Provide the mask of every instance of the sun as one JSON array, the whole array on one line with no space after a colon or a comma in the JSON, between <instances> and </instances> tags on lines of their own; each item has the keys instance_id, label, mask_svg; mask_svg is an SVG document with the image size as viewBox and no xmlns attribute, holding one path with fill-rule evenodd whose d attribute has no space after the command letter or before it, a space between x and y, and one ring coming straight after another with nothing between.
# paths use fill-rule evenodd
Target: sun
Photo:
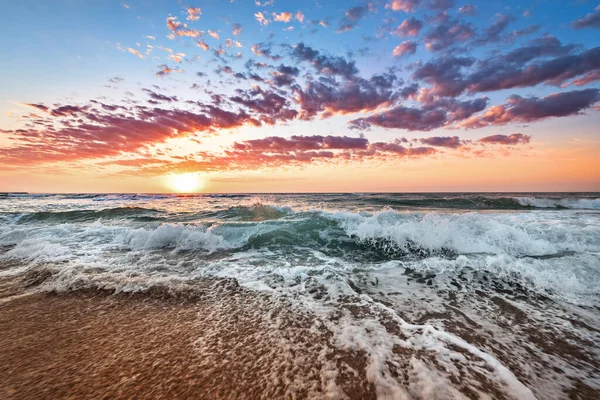
<instances>
[{"instance_id":1,"label":"sun","mask_svg":"<svg viewBox=\"0 0 600 400\"><path fill-rule=\"evenodd\" d=\"M168 178L170 187L177 192L182 193L190 193L199 191L203 187L203 182L201 178L195 173L184 173L180 174L171 174Z\"/></svg>"}]
</instances>

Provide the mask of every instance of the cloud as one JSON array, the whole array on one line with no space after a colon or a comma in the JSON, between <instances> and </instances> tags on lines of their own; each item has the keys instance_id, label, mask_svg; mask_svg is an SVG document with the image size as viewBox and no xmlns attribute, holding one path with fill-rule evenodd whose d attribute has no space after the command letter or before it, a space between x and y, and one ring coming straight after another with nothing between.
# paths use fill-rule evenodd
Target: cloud
<instances>
[{"instance_id":1,"label":"cloud","mask_svg":"<svg viewBox=\"0 0 600 400\"><path fill-rule=\"evenodd\" d=\"M138 51L132 48L128 47L127 50L130 53L142 59L145 59L145 56Z\"/></svg>"},{"instance_id":2,"label":"cloud","mask_svg":"<svg viewBox=\"0 0 600 400\"><path fill-rule=\"evenodd\" d=\"M272 53L270 53L270 48L266 47L262 47L265 45L261 43L251 45L251 49L252 53L258 56L268 56Z\"/></svg>"},{"instance_id":3,"label":"cloud","mask_svg":"<svg viewBox=\"0 0 600 400\"><path fill-rule=\"evenodd\" d=\"M439 24L427 32L424 37L427 49L431 51L436 51L447 50L474 37L475 35L475 30L471 24L462 22L450 18Z\"/></svg>"},{"instance_id":4,"label":"cloud","mask_svg":"<svg viewBox=\"0 0 600 400\"><path fill-rule=\"evenodd\" d=\"M364 7L360 6L362 7L353 7L347 10L346 12L346 16L349 20L353 21L357 21L361 18L366 15L368 11L368 7Z\"/></svg>"},{"instance_id":5,"label":"cloud","mask_svg":"<svg viewBox=\"0 0 600 400\"><path fill-rule=\"evenodd\" d=\"M243 169L269 168L285 166L306 164L323 161L332 162L338 160L342 162L372 159L384 160L390 157L422 157L435 154L436 150L429 147L405 147L400 144L406 141L401 139L390 142L379 142L371 143L366 138L360 137L314 135L314 136L269 137L262 139L250 140L236 143L222 155L207 155L205 159L211 166L222 165L232 169L245 168Z\"/></svg>"},{"instance_id":6,"label":"cloud","mask_svg":"<svg viewBox=\"0 0 600 400\"><path fill-rule=\"evenodd\" d=\"M241 34L243 29L241 24L239 23L234 23L232 27L232 34L236 36Z\"/></svg>"},{"instance_id":7,"label":"cloud","mask_svg":"<svg viewBox=\"0 0 600 400\"><path fill-rule=\"evenodd\" d=\"M60 106L49 111L52 116L57 117L63 117L72 116L83 112L87 110L87 107L83 107L71 105L68 105L64 106Z\"/></svg>"},{"instance_id":8,"label":"cloud","mask_svg":"<svg viewBox=\"0 0 600 400\"><path fill-rule=\"evenodd\" d=\"M51 162L68 162L86 159L98 161L98 165L113 165L129 168L137 174L156 174L189 169L207 171L242 170L301 165L323 161L344 163L367 160L384 161L390 158L418 158L437 154L436 146L456 150L465 143L457 137L428 137L414 140L411 144L405 137L388 142L371 142L365 137L321 135L281 137L277 136L236 142L221 152L201 152L182 158L161 159L148 157L148 149L169 139L216 132L248 125L253 126L296 118L297 112L289 107L289 100L274 91L267 91L257 87L248 90L238 89L230 101L251 111L233 112L213 105L187 101L188 106L197 105L197 110L153 108L139 105L131 106L109 105L93 100L86 105L63 105L52 108L40 103L31 103L30 106L45 112L47 116L39 129L4 131L13 141L12 147L0 149L0 162L6 165L28 165ZM480 139L481 144L508 144L527 143L529 136L515 134L507 137L500 135ZM155 104L175 104L179 98L162 94L149 89L143 89ZM451 102L443 106L458 113L460 108L467 108L467 102ZM383 76L376 76L369 81L373 85L386 86ZM277 70L295 74L294 67L280 65ZM441 103L431 109L441 109ZM414 146L417 142L427 146Z\"/></svg>"},{"instance_id":9,"label":"cloud","mask_svg":"<svg viewBox=\"0 0 600 400\"><path fill-rule=\"evenodd\" d=\"M295 100L300 107L300 118L307 120L311 119L318 115L323 118L333 115L341 115L373 111L381 107L387 107L394 103L399 96L395 91L398 81L395 75L391 74L373 75L370 79L355 78L341 82L332 77L324 77L318 80L309 80L304 88L294 87Z\"/></svg>"},{"instance_id":10,"label":"cloud","mask_svg":"<svg viewBox=\"0 0 600 400\"><path fill-rule=\"evenodd\" d=\"M198 46L204 50L207 51L210 49L210 46L204 42L204 41L200 39L197 43L197 47Z\"/></svg>"},{"instance_id":11,"label":"cloud","mask_svg":"<svg viewBox=\"0 0 600 400\"><path fill-rule=\"evenodd\" d=\"M411 17L412 18L405 19L396 29L393 33L397 34L401 36L414 36L418 35L423 25L422 21Z\"/></svg>"},{"instance_id":12,"label":"cloud","mask_svg":"<svg viewBox=\"0 0 600 400\"><path fill-rule=\"evenodd\" d=\"M195 21L199 20L200 16L201 14L202 16L202 12L200 8L190 7L187 10L188 15L186 19L191 21Z\"/></svg>"},{"instance_id":13,"label":"cloud","mask_svg":"<svg viewBox=\"0 0 600 400\"><path fill-rule=\"evenodd\" d=\"M448 96L455 97L462 93L468 85L465 80L461 70L465 67L470 67L475 63L475 59L467 57L461 57L449 56L435 59L419 66L415 70L412 75L412 79L420 80L432 85L432 93L439 96Z\"/></svg>"},{"instance_id":14,"label":"cloud","mask_svg":"<svg viewBox=\"0 0 600 400\"><path fill-rule=\"evenodd\" d=\"M260 12L258 12L254 14L255 19L258 21L260 25L265 26L269 24L271 22Z\"/></svg>"},{"instance_id":15,"label":"cloud","mask_svg":"<svg viewBox=\"0 0 600 400\"><path fill-rule=\"evenodd\" d=\"M572 115L579 114L586 109L591 108L596 103L600 101L600 89L586 89L557 93L541 98L533 96L529 97L522 97L517 95L513 95L508 98L506 104L493 106L482 115L470 118L462 122L460 126L467 128L478 128L489 126L503 125L516 122L531 122L547 118L556 117L562 117Z\"/></svg>"},{"instance_id":16,"label":"cloud","mask_svg":"<svg viewBox=\"0 0 600 400\"><path fill-rule=\"evenodd\" d=\"M339 28L336 32L342 32L349 31L355 28L359 20L365 16L369 11L369 6L360 6L358 7L353 7L347 10L345 14L345 17L341 20Z\"/></svg>"},{"instance_id":17,"label":"cloud","mask_svg":"<svg viewBox=\"0 0 600 400\"><path fill-rule=\"evenodd\" d=\"M530 136L519 133L514 133L510 135L505 135L499 134L485 137L478 140L478 142L482 143L486 143L508 145L515 145L520 143L525 144L530 143Z\"/></svg>"},{"instance_id":18,"label":"cloud","mask_svg":"<svg viewBox=\"0 0 600 400\"><path fill-rule=\"evenodd\" d=\"M459 13L462 14L470 16L473 16L477 14L477 10L475 6L471 4L467 4L467 5L460 7L458 10Z\"/></svg>"},{"instance_id":19,"label":"cloud","mask_svg":"<svg viewBox=\"0 0 600 400\"><path fill-rule=\"evenodd\" d=\"M154 101L161 102L175 102L179 99L175 96L169 96L158 93L157 93L147 88L141 89L148 94Z\"/></svg>"},{"instance_id":20,"label":"cloud","mask_svg":"<svg viewBox=\"0 0 600 400\"><path fill-rule=\"evenodd\" d=\"M295 18L301 23L303 23L305 19L305 16L299 9L295 15Z\"/></svg>"},{"instance_id":21,"label":"cloud","mask_svg":"<svg viewBox=\"0 0 600 400\"><path fill-rule=\"evenodd\" d=\"M425 3L427 7L435 10L446 10L454 6L455 1L453 0L429 0Z\"/></svg>"},{"instance_id":22,"label":"cloud","mask_svg":"<svg viewBox=\"0 0 600 400\"><path fill-rule=\"evenodd\" d=\"M518 47L503 55L499 55L500 63L517 63L524 64L537 58L541 58L555 56L561 56L571 54L575 50L577 46L571 45L564 46L555 36L544 36L543 37L529 41L525 46ZM491 64L488 60L485 64Z\"/></svg>"},{"instance_id":23,"label":"cloud","mask_svg":"<svg viewBox=\"0 0 600 400\"><path fill-rule=\"evenodd\" d=\"M559 85L570 79L600 68L600 46L575 55L567 55L548 60L528 64L524 66L517 63L502 63L502 58L498 58L494 61L476 71L465 79L470 92L479 92L512 88L534 86L541 83L546 83L554 85Z\"/></svg>"},{"instance_id":24,"label":"cloud","mask_svg":"<svg viewBox=\"0 0 600 400\"><path fill-rule=\"evenodd\" d=\"M244 112L232 112L210 105L201 104L198 111L156 108L151 108L139 105L130 107L104 105L96 101L90 101L88 105L64 105L51 110L47 118L40 123L38 128L23 129L7 132L13 145L0 150L0 162L7 164L23 165L47 162L72 161L97 158L116 157L125 154L133 154L145 148L172 138L189 136L198 132L207 134L223 129L236 128L245 125L257 126L261 123ZM160 94L147 90L151 97L162 98ZM41 109L46 106L35 104L36 108ZM99 110L98 105L103 105Z\"/></svg>"},{"instance_id":25,"label":"cloud","mask_svg":"<svg viewBox=\"0 0 600 400\"><path fill-rule=\"evenodd\" d=\"M511 17L501 13L500 13L495 16L494 22L490 26L486 28L482 36L477 39L477 43L482 44L487 44L500 41L501 39L501 35L508 26L508 25L515 19Z\"/></svg>"},{"instance_id":26,"label":"cloud","mask_svg":"<svg viewBox=\"0 0 600 400\"><path fill-rule=\"evenodd\" d=\"M298 116L298 111L291 108L288 99L272 91L264 90L258 87L248 90L237 89L237 95L230 97L232 102L245 106L256 119L273 126L277 121L288 121L294 119Z\"/></svg>"},{"instance_id":27,"label":"cloud","mask_svg":"<svg viewBox=\"0 0 600 400\"><path fill-rule=\"evenodd\" d=\"M386 4L385 8L388 8L393 10L394 11L398 11L411 12L415 11L416 8L420 1L418 0L392 0L390 3Z\"/></svg>"},{"instance_id":28,"label":"cloud","mask_svg":"<svg viewBox=\"0 0 600 400\"><path fill-rule=\"evenodd\" d=\"M572 81L571 84L575 85L576 86L583 86L593 82L599 81L600 79L600 70L594 70L582 76L582 77Z\"/></svg>"},{"instance_id":29,"label":"cloud","mask_svg":"<svg viewBox=\"0 0 600 400\"><path fill-rule=\"evenodd\" d=\"M295 82L295 78L299 75L300 71L298 68L284 65L280 65L275 71L271 71L270 75L274 78L272 80L275 85L279 87L286 86L290 86Z\"/></svg>"},{"instance_id":30,"label":"cloud","mask_svg":"<svg viewBox=\"0 0 600 400\"><path fill-rule=\"evenodd\" d=\"M316 70L325 75L336 75L341 76L349 80L359 72L355 65L354 61L349 61L342 57L331 56L323 54L301 42L294 47L292 54L293 57L300 61L306 61L311 63Z\"/></svg>"},{"instance_id":31,"label":"cloud","mask_svg":"<svg viewBox=\"0 0 600 400\"><path fill-rule=\"evenodd\" d=\"M415 42L413 41L406 41L395 47L392 53L393 56L397 57L405 55L411 55L415 53L416 51L417 46Z\"/></svg>"},{"instance_id":32,"label":"cloud","mask_svg":"<svg viewBox=\"0 0 600 400\"><path fill-rule=\"evenodd\" d=\"M25 105L35 108L41 111L48 112L50 108L42 104L29 103L25 103Z\"/></svg>"},{"instance_id":33,"label":"cloud","mask_svg":"<svg viewBox=\"0 0 600 400\"><path fill-rule=\"evenodd\" d=\"M180 63L181 63L183 59L186 55L185 53L179 53L175 54L172 54L167 57L175 62Z\"/></svg>"},{"instance_id":34,"label":"cloud","mask_svg":"<svg viewBox=\"0 0 600 400\"><path fill-rule=\"evenodd\" d=\"M172 37L178 36L183 37L196 37L200 36L200 32L194 29L189 29L186 24L183 23L176 20L176 17L168 17L166 21L168 27L171 32Z\"/></svg>"},{"instance_id":35,"label":"cloud","mask_svg":"<svg viewBox=\"0 0 600 400\"><path fill-rule=\"evenodd\" d=\"M282 12L278 14L274 12L272 15L273 15L274 21L287 23L291 21L293 14L290 12Z\"/></svg>"},{"instance_id":36,"label":"cloud","mask_svg":"<svg viewBox=\"0 0 600 400\"><path fill-rule=\"evenodd\" d=\"M465 119L476 113L485 109L488 99L486 98L462 101L449 99L436 101L417 108L413 108L400 105L383 112L374 114L364 118L360 118L350 121L351 128L358 129L367 129L372 125L390 129L405 129L411 131L428 131L448 125Z\"/></svg>"},{"instance_id":37,"label":"cloud","mask_svg":"<svg viewBox=\"0 0 600 400\"><path fill-rule=\"evenodd\" d=\"M213 38L218 40L219 39L219 35L218 32L213 31L209 30L208 30L207 34Z\"/></svg>"},{"instance_id":38,"label":"cloud","mask_svg":"<svg viewBox=\"0 0 600 400\"><path fill-rule=\"evenodd\" d=\"M575 46L562 46L559 41L552 37L547 37L540 40L531 41L528 45L513 50L505 54L499 54L486 60L477 61L475 58L446 56L440 57L416 67L411 77L432 85L432 93L439 96L457 96L464 92L474 93L533 86L543 83L558 86L570 79L583 75L600 68L600 47L587 50L577 54L571 54ZM546 59L554 54L556 58ZM470 68L469 72L463 72L466 68Z\"/></svg>"},{"instance_id":39,"label":"cloud","mask_svg":"<svg viewBox=\"0 0 600 400\"><path fill-rule=\"evenodd\" d=\"M450 137L430 137L418 139L421 143L436 147L442 147L455 148L462 147L463 143L458 136L454 136Z\"/></svg>"},{"instance_id":40,"label":"cloud","mask_svg":"<svg viewBox=\"0 0 600 400\"><path fill-rule=\"evenodd\" d=\"M514 37L519 37L529 35L539 31L540 27L539 25L531 25L519 30L514 30L511 32L511 36Z\"/></svg>"},{"instance_id":41,"label":"cloud","mask_svg":"<svg viewBox=\"0 0 600 400\"><path fill-rule=\"evenodd\" d=\"M573 22L572 25L575 29L591 28L600 29L600 10L588 14L584 17L580 19Z\"/></svg>"},{"instance_id":42,"label":"cloud","mask_svg":"<svg viewBox=\"0 0 600 400\"><path fill-rule=\"evenodd\" d=\"M109 79L108 82L115 84L117 84L123 82L124 82L124 78L123 78L119 76L115 76L115 77Z\"/></svg>"},{"instance_id":43,"label":"cloud","mask_svg":"<svg viewBox=\"0 0 600 400\"><path fill-rule=\"evenodd\" d=\"M172 68L166 65L162 65L161 64L160 69L156 74L156 76L163 77L170 74L174 72L184 72L179 68Z\"/></svg>"},{"instance_id":44,"label":"cloud","mask_svg":"<svg viewBox=\"0 0 600 400\"><path fill-rule=\"evenodd\" d=\"M344 136L323 136L315 135L313 136L293 136L288 139L280 137L270 137L234 143L233 149L237 150L256 151L278 153L286 153L292 151L316 150L349 149L366 149L369 143L367 139L360 137L356 138Z\"/></svg>"}]
</instances>

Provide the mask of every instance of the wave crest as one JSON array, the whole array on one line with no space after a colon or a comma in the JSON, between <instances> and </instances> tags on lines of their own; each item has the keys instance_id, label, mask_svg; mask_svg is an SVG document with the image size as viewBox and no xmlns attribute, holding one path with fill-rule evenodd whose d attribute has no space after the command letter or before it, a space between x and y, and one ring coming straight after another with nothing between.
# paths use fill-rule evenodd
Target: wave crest
<instances>
[{"instance_id":1,"label":"wave crest","mask_svg":"<svg viewBox=\"0 0 600 400\"><path fill-rule=\"evenodd\" d=\"M554 208L577 209L585 209L600 210L600 198L592 199L561 198L548 198L526 197L517 197L516 200L519 204L526 207L545 208Z\"/></svg>"}]
</instances>

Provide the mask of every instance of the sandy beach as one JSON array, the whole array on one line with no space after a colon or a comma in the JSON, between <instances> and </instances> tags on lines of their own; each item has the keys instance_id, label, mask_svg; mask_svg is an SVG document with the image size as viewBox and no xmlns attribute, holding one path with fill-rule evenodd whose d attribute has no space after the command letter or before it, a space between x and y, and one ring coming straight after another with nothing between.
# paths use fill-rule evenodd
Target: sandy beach
<instances>
[{"instance_id":1,"label":"sandy beach","mask_svg":"<svg viewBox=\"0 0 600 400\"><path fill-rule=\"evenodd\" d=\"M196 398L200 399L325 398L338 391L336 398L377 399L375 387L370 383L365 354L329 349L331 337L324 329L321 333L310 328L311 322L286 314L287 310L266 310L265 302L230 281L199 281L194 295L169 293L159 290L143 294L112 295L104 291L86 291L67 293L22 293L23 282L4 279L0 318L0 374L3 378L0 397L7 399L120 398ZM483 392L495 399L507 398L494 383L480 376L479 394L457 381L456 385L466 398L478 399ZM573 388L565 392L565 399L598 399L599 392L581 382L576 382ZM397 355L404 359L418 358L433 360L426 353L396 348ZM281 325L278 332L269 331L265 320L278 319ZM413 372L406 369L398 379L406 381L408 393ZM585 357L573 347L564 349L567 357ZM414 390L411 399L428 398ZM468 339L476 342L486 340L471 334ZM505 309L507 317L513 311Z\"/></svg>"},{"instance_id":2,"label":"sandy beach","mask_svg":"<svg viewBox=\"0 0 600 400\"><path fill-rule=\"evenodd\" d=\"M104 292L17 295L2 304L0 312L0 375L4 377L0 389L0 397L7 399L112 398L191 398L206 399L305 398L324 389L321 385L328 384L316 373L322 361L318 343L311 343L311 339L326 342L327 338L300 334L305 330L301 327L283 326L280 337L260 334L261 324L256 302L244 291L225 282L220 294L227 293L227 305L215 303L213 296L174 297L157 292L144 295L110 295ZM348 379L342 375L330 377L347 390L351 398L362 399L375 398L374 388L363 379ZM364 366L364 358L359 355L337 353L332 356L361 370ZM295 348L302 348L304 354L297 359L293 358ZM297 331L293 338L288 336L291 331Z\"/></svg>"}]
</instances>

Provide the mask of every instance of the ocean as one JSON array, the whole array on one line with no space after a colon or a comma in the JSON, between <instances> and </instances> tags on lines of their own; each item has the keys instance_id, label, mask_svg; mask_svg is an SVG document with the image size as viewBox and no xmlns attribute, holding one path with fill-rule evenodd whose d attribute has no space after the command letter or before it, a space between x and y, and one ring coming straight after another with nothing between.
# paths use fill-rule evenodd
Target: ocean
<instances>
[{"instance_id":1,"label":"ocean","mask_svg":"<svg viewBox=\"0 0 600 400\"><path fill-rule=\"evenodd\" d=\"M194 341L204 371L213 371L225 361L233 368L254 370L262 388L255 398L357 398L357 392L380 398L559 398L600 392L600 193L423 193L419 194L347 193L343 194L10 194L0 197L0 280L19 284L22 292L0 297L0 307L30 293L68 296L78 293L101 292L114 299L130 296L194 303L210 300L214 307Z\"/></svg>"}]
</instances>

